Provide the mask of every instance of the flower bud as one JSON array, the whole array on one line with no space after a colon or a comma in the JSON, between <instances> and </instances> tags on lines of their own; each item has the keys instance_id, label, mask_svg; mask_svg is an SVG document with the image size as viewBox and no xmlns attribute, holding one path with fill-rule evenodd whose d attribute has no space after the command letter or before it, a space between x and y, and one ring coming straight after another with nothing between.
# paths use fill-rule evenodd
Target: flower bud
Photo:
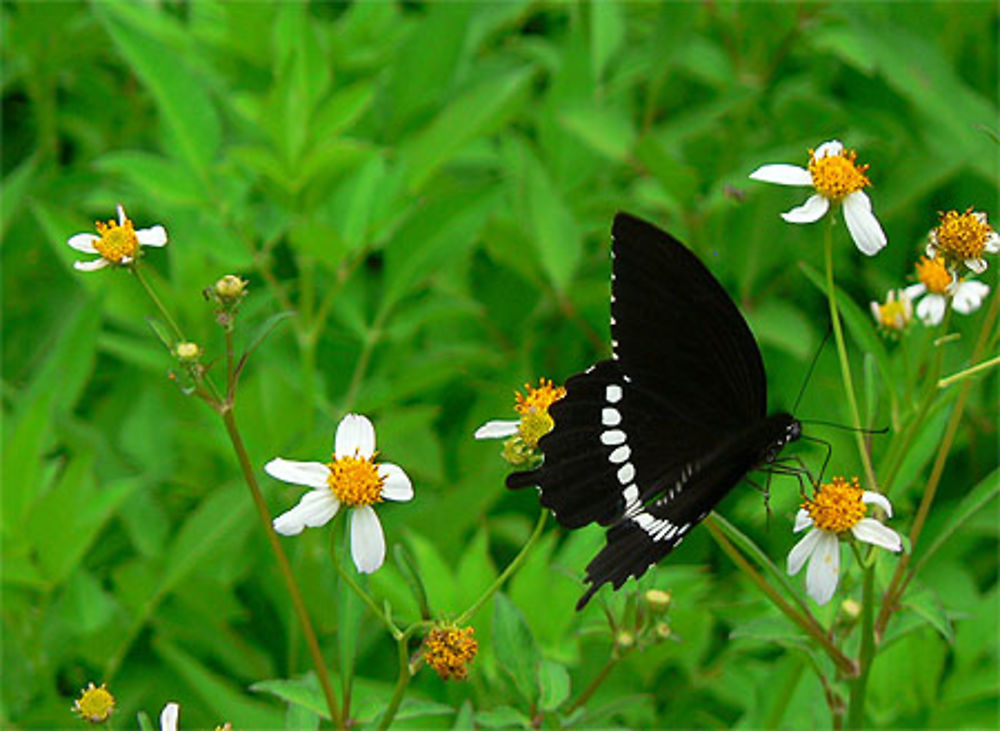
<instances>
[{"instance_id":1,"label":"flower bud","mask_svg":"<svg viewBox=\"0 0 1000 731\"><path fill-rule=\"evenodd\" d=\"M214 286L214 290L217 296L224 302L230 302L238 300L245 295L248 282L235 275L228 274L219 279Z\"/></svg>"},{"instance_id":2,"label":"flower bud","mask_svg":"<svg viewBox=\"0 0 1000 731\"><path fill-rule=\"evenodd\" d=\"M644 595L645 600L650 609L655 613L663 613L669 608L672 598L671 592L657 589L649 589Z\"/></svg>"},{"instance_id":3,"label":"flower bud","mask_svg":"<svg viewBox=\"0 0 1000 731\"><path fill-rule=\"evenodd\" d=\"M200 346L193 342L178 342L175 347L175 355L179 360L188 362L195 361L201 356L202 352Z\"/></svg>"}]
</instances>

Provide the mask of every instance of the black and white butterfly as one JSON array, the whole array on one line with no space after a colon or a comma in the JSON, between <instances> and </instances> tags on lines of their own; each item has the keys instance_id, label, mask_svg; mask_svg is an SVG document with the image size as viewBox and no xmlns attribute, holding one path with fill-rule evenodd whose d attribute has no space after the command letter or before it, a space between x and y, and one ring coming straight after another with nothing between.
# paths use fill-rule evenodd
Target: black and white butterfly
<instances>
[{"instance_id":1,"label":"black and white butterfly","mask_svg":"<svg viewBox=\"0 0 1000 731\"><path fill-rule=\"evenodd\" d=\"M512 473L507 480L508 488L539 487L541 501L566 528L578 528L594 521L608 527L605 546L586 568L586 581L591 584L576 606L581 609L605 582L617 589L631 576L638 578L669 553L751 469L772 467L784 445L801 437L801 424L789 413L768 414L765 371L758 345L737 307L708 269L681 243L654 225L622 212L613 221L611 315L612 359L601 361L566 381L566 396L549 408L555 427L538 442L545 459L537 469Z\"/></svg>"}]
</instances>

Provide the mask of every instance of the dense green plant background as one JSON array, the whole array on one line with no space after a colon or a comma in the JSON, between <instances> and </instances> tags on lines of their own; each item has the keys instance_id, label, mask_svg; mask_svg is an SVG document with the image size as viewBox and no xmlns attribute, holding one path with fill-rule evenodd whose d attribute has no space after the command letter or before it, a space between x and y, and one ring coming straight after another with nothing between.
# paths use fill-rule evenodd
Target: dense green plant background
<instances>
[{"instance_id":1,"label":"dense green plant background","mask_svg":"<svg viewBox=\"0 0 1000 731\"><path fill-rule=\"evenodd\" d=\"M526 539L539 510L533 493L507 493L498 442L474 442L473 429L490 418L512 418L512 389L543 375L560 381L607 353L609 223L619 209L647 216L693 246L743 307L765 351L773 408L790 407L828 322L825 300L799 266L821 267L821 226L788 226L777 217L806 193L749 182L746 174L764 162L805 163L807 148L838 137L871 165L873 205L889 236L888 249L868 260L839 232L837 279L861 309L903 283L938 210L972 205L997 219L997 24L996 3L713 3L507 2L205 3L4 3L3 8L3 502L3 727L68 727L72 697L120 654L122 667L111 680L125 726L177 699L187 728L230 720L243 729L284 724L285 704L250 684L307 672L309 659L219 421L166 378L173 364L143 321L153 311L126 272L75 273L66 238L112 216L120 200L138 226L166 225L171 243L142 262L187 332L217 356L221 339L199 291L227 272L252 282L239 336L285 308L298 312L257 351L243 382L236 413L257 466L276 456L324 460L344 410L361 410L375 420L382 457L405 466L415 482L416 500L380 509L390 543L403 542L415 556L436 612L455 615L479 595ZM588 723L675 727L828 726L829 714L799 637L700 530L638 586L671 588L673 641L631 654L607 679L587 708L617 705ZM996 501L926 566L873 669L869 720L879 726L995 727L999 721ZM604 540L596 527L571 534L553 526L505 592L525 617L552 681L533 710L566 709L564 666L575 698L603 666L612 647L601 603L617 610L636 583L575 613L583 566ZM473 619L482 648L467 684L445 684L426 669L414 681L408 726L517 724L535 691L520 689L497 660L490 604ZM997 478L997 377L976 385L929 524L928 536L975 485ZM327 527L285 541L331 663L337 659L338 606ZM775 480L768 515L760 493L740 486L719 510L783 562L798 496L795 480ZM394 683L396 649L376 622L364 619L357 643L355 714L370 720ZM896 483L896 528L906 529L948 408L931 414ZM833 351L828 347L797 411L802 416L848 423ZM391 559L369 584L404 619L415 619L416 607ZM833 473L858 473L851 435L817 430L834 443ZM274 514L293 505L301 493L260 473ZM861 390L870 424L890 422L872 387L883 372ZM858 588L849 576L822 616L830 619ZM953 330L972 338L981 314L953 319ZM964 368L968 345L945 358L945 373ZM851 344L860 375L867 341L855 332ZM996 288L996 258L985 279Z\"/></svg>"}]
</instances>

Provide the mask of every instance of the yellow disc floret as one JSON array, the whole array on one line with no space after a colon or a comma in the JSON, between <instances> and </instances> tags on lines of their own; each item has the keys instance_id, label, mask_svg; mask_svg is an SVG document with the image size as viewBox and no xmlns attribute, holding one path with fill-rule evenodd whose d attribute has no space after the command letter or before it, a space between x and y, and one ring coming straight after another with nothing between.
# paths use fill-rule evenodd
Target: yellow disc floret
<instances>
[{"instance_id":1,"label":"yellow disc floret","mask_svg":"<svg viewBox=\"0 0 1000 731\"><path fill-rule=\"evenodd\" d=\"M869 186L870 182L865 174L869 166L856 164L856 151L843 149L839 153L817 158L814 150L810 150L810 160L808 168L815 188L823 196L834 201L839 201L848 195Z\"/></svg>"},{"instance_id":2,"label":"yellow disc floret","mask_svg":"<svg viewBox=\"0 0 1000 731\"><path fill-rule=\"evenodd\" d=\"M379 475L373 456L369 458L355 457L341 457L328 464L330 471L327 482L336 499L348 506L353 507L365 506L381 502L384 478Z\"/></svg>"},{"instance_id":3,"label":"yellow disc floret","mask_svg":"<svg viewBox=\"0 0 1000 731\"><path fill-rule=\"evenodd\" d=\"M880 327L887 331L896 332L904 330L912 318L912 305L910 299L903 293L898 294L894 291L890 291L885 304L872 303L872 312L876 321Z\"/></svg>"},{"instance_id":4,"label":"yellow disc floret","mask_svg":"<svg viewBox=\"0 0 1000 731\"><path fill-rule=\"evenodd\" d=\"M849 482L841 477L834 477L831 483L823 484L812 500L806 499L801 507L807 511L816 527L827 532L840 533L853 528L867 514L867 507L862 499L864 492L860 487L858 478L854 478Z\"/></svg>"},{"instance_id":5,"label":"yellow disc floret","mask_svg":"<svg viewBox=\"0 0 1000 731\"><path fill-rule=\"evenodd\" d=\"M103 683L98 687L91 682L82 692L81 697L75 701L72 710L78 714L83 720L92 723L103 723L110 717L115 707L115 699Z\"/></svg>"},{"instance_id":6,"label":"yellow disc floret","mask_svg":"<svg viewBox=\"0 0 1000 731\"><path fill-rule=\"evenodd\" d=\"M994 229L987 223L986 214L975 212L970 208L963 213L953 210L940 214L941 224L931 232L931 242L948 256L965 260L975 260L982 257L987 240Z\"/></svg>"},{"instance_id":7,"label":"yellow disc floret","mask_svg":"<svg viewBox=\"0 0 1000 731\"><path fill-rule=\"evenodd\" d=\"M926 287L928 292L943 295L947 293L948 287L952 284L953 276L946 268L943 260L938 258L931 259L922 255L921 261L916 264L917 277Z\"/></svg>"},{"instance_id":8,"label":"yellow disc floret","mask_svg":"<svg viewBox=\"0 0 1000 731\"><path fill-rule=\"evenodd\" d=\"M566 390L561 386L554 386L550 380L540 378L538 387L533 387L529 384L525 384L525 394L515 393L517 401L515 409L521 416L520 424L518 430L521 439L531 448L537 448L538 440L552 429L555 423L547 411L552 404L565 396Z\"/></svg>"},{"instance_id":9,"label":"yellow disc floret","mask_svg":"<svg viewBox=\"0 0 1000 731\"><path fill-rule=\"evenodd\" d=\"M477 656L478 644L474 637L474 629L470 627L462 629L453 626L435 628L430 631L424 641L423 652L424 661L445 680L453 679L464 680L468 674L468 665Z\"/></svg>"},{"instance_id":10,"label":"yellow disc floret","mask_svg":"<svg viewBox=\"0 0 1000 731\"><path fill-rule=\"evenodd\" d=\"M111 219L105 224L99 221L95 224L101 239L94 242L94 246L104 259L121 264L125 258L134 259L139 249L139 243L131 220L126 217L121 225Z\"/></svg>"}]
</instances>

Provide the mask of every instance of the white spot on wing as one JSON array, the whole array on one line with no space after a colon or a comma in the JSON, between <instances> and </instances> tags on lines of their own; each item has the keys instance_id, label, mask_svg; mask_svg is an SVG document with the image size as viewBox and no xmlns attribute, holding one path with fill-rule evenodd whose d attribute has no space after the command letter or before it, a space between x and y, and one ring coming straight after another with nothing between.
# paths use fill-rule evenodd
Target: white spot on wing
<instances>
[{"instance_id":1,"label":"white spot on wing","mask_svg":"<svg viewBox=\"0 0 1000 731\"><path fill-rule=\"evenodd\" d=\"M619 469L617 476L620 483L624 485L629 483L635 478L635 469L631 462L628 462Z\"/></svg>"},{"instance_id":2,"label":"white spot on wing","mask_svg":"<svg viewBox=\"0 0 1000 731\"><path fill-rule=\"evenodd\" d=\"M626 433L620 429L610 429L602 432L600 439L603 445L611 446L623 444L626 440Z\"/></svg>"},{"instance_id":3,"label":"white spot on wing","mask_svg":"<svg viewBox=\"0 0 1000 731\"><path fill-rule=\"evenodd\" d=\"M618 464L625 462L629 459L631 452L629 446L622 444L624 445L619 446L612 451L608 458L611 463Z\"/></svg>"},{"instance_id":4,"label":"white spot on wing","mask_svg":"<svg viewBox=\"0 0 1000 731\"><path fill-rule=\"evenodd\" d=\"M623 393L621 387L616 384L609 384L606 388L606 401L613 404L618 402L621 400Z\"/></svg>"},{"instance_id":5,"label":"white spot on wing","mask_svg":"<svg viewBox=\"0 0 1000 731\"><path fill-rule=\"evenodd\" d=\"M606 408L602 409L602 424L605 426L617 426L621 421L621 415L619 411L611 406Z\"/></svg>"}]
</instances>

